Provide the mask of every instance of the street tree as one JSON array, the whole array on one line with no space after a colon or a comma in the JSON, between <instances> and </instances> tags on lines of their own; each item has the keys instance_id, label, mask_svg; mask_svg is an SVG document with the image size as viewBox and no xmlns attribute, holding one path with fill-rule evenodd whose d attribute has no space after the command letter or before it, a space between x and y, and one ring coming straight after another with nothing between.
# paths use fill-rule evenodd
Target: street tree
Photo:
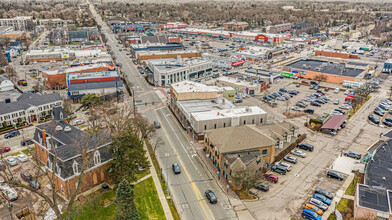
<instances>
[{"instance_id":1,"label":"street tree","mask_svg":"<svg viewBox=\"0 0 392 220\"><path fill-rule=\"evenodd\" d=\"M327 76L324 74L319 74L317 75L316 75L312 78L315 80L319 82L319 84L322 80L323 82L327 80Z\"/></svg>"},{"instance_id":2,"label":"street tree","mask_svg":"<svg viewBox=\"0 0 392 220\"><path fill-rule=\"evenodd\" d=\"M117 206L115 217L116 220L138 220L139 218L139 214L137 210L136 205L134 201L134 192L132 187L126 179L122 179L122 180L119 184L117 189L116 194L115 202Z\"/></svg>"},{"instance_id":3,"label":"street tree","mask_svg":"<svg viewBox=\"0 0 392 220\"><path fill-rule=\"evenodd\" d=\"M8 61L6 56L1 52L0 53L0 67L7 66L8 65Z\"/></svg>"},{"instance_id":4,"label":"street tree","mask_svg":"<svg viewBox=\"0 0 392 220\"><path fill-rule=\"evenodd\" d=\"M81 101L81 108L87 109L102 104L102 100L101 102L100 97L95 94L88 94L84 96Z\"/></svg>"}]
</instances>

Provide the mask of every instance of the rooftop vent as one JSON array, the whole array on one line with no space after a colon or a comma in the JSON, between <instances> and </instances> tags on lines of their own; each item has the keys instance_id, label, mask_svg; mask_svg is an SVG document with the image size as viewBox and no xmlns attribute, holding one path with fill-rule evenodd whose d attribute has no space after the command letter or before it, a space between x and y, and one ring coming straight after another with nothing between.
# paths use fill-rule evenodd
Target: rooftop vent
<instances>
[{"instance_id":1,"label":"rooftop vent","mask_svg":"<svg viewBox=\"0 0 392 220\"><path fill-rule=\"evenodd\" d=\"M64 129L65 132L67 132L71 131L71 127L70 126L66 126Z\"/></svg>"},{"instance_id":2,"label":"rooftop vent","mask_svg":"<svg viewBox=\"0 0 392 220\"><path fill-rule=\"evenodd\" d=\"M55 129L57 131L61 131L62 130L62 126L61 125L57 125Z\"/></svg>"}]
</instances>

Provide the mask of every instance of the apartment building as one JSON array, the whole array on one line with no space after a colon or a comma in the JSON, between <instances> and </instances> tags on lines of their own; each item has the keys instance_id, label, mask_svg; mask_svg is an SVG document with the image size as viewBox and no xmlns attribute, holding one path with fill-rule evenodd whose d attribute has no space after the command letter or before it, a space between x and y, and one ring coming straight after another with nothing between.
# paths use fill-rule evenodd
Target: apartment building
<instances>
[{"instance_id":1,"label":"apartment building","mask_svg":"<svg viewBox=\"0 0 392 220\"><path fill-rule=\"evenodd\" d=\"M33 22L33 17L31 16L18 16L20 17L10 18L6 18L0 19L0 26L6 26L13 27L15 31L31 30Z\"/></svg>"}]
</instances>

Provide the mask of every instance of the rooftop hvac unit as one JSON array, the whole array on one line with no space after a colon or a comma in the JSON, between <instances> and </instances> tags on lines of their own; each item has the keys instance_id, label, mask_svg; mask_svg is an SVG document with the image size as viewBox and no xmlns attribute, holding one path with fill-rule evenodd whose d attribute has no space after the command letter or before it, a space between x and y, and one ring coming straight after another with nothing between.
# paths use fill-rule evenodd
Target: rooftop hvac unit
<instances>
[{"instance_id":1,"label":"rooftop hvac unit","mask_svg":"<svg viewBox=\"0 0 392 220\"><path fill-rule=\"evenodd\" d=\"M61 131L62 130L62 126L61 125L57 125L55 129L57 131Z\"/></svg>"},{"instance_id":2,"label":"rooftop hvac unit","mask_svg":"<svg viewBox=\"0 0 392 220\"><path fill-rule=\"evenodd\" d=\"M67 132L71 131L71 127L70 126L66 126L64 129L65 132Z\"/></svg>"}]
</instances>

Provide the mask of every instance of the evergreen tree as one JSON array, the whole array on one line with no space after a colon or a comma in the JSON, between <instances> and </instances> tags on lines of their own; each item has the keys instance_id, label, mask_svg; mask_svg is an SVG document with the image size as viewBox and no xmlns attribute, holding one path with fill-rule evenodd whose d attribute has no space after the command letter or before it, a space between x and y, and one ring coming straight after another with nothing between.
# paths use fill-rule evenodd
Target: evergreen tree
<instances>
[{"instance_id":1,"label":"evergreen tree","mask_svg":"<svg viewBox=\"0 0 392 220\"><path fill-rule=\"evenodd\" d=\"M115 218L117 220L138 220L139 218L139 214L136 208L136 206L134 202L134 193L133 189L127 180L123 179L118 186L116 193L116 197L115 200L117 207Z\"/></svg>"}]
</instances>

